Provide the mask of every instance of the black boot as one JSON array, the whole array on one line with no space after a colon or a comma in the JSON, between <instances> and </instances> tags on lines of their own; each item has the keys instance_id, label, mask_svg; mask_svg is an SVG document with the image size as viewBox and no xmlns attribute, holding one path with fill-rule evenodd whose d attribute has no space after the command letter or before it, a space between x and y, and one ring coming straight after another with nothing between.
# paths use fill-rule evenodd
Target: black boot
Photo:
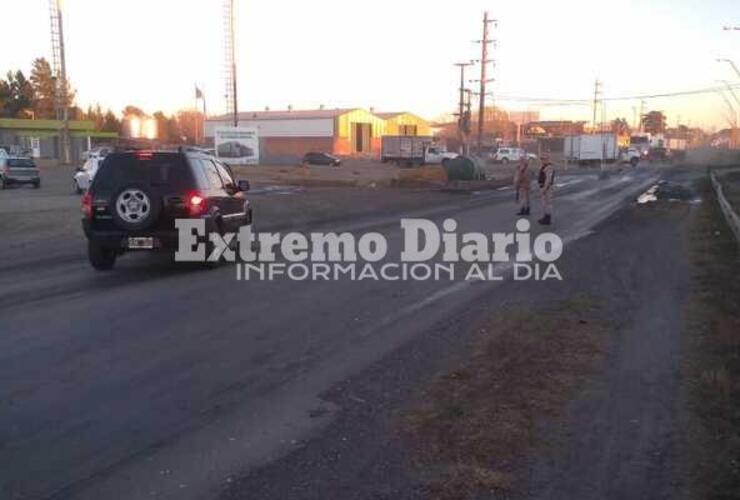
<instances>
[{"instance_id":1,"label":"black boot","mask_svg":"<svg viewBox=\"0 0 740 500\"><path fill-rule=\"evenodd\" d=\"M550 225L551 223L551 215L549 214L545 214L538 222L542 225Z\"/></svg>"},{"instance_id":2,"label":"black boot","mask_svg":"<svg viewBox=\"0 0 740 500\"><path fill-rule=\"evenodd\" d=\"M530 211L529 207L522 207L516 214L516 215L521 216L528 216L530 215Z\"/></svg>"}]
</instances>

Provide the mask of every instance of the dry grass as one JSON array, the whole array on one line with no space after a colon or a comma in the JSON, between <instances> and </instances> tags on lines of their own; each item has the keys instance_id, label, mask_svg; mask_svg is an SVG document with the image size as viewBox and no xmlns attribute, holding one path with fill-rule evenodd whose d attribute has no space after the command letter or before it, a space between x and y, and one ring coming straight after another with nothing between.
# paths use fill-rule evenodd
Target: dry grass
<instances>
[{"instance_id":1,"label":"dry grass","mask_svg":"<svg viewBox=\"0 0 740 500\"><path fill-rule=\"evenodd\" d=\"M740 212L740 171L735 171L720 175L719 179L723 186L725 196L735 209L736 211Z\"/></svg>"},{"instance_id":2,"label":"dry grass","mask_svg":"<svg viewBox=\"0 0 740 500\"><path fill-rule=\"evenodd\" d=\"M684 370L690 411L687 433L686 469L690 480L691 497L699 499L740 499L740 309L740 263L738 249L731 232L725 223L708 181L701 185L702 196L705 201L693 221L688 235L694 269L693 299L690 305L688 351Z\"/></svg>"},{"instance_id":3,"label":"dry grass","mask_svg":"<svg viewBox=\"0 0 740 500\"><path fill-rule=\"evenodd\" d=\"M596 319L598 306L590 301L581 299L557 303L542 311L518 311L492 317L480 326L470 360L463 366L440 377L430 391L428 403L405 416L405 429L416 441L421 459L429 469L438 471L437 477L429 482L430 496L440 500L472 499L480 491L508 491L511 487L511 471L514 460L535 443L535 425L538 418L557 413L579 387L586 376L594 371L601 357L607 328Z\"/></svg>"}]
</instances>

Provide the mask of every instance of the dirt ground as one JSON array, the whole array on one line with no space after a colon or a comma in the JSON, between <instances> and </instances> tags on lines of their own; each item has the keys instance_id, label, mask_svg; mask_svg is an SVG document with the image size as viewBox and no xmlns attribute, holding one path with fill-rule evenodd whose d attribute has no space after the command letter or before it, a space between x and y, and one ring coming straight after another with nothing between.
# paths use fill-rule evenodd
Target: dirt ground
<instances>
[{"instance_id":1,"label":"dirt ground","mask_svg":"<svg viewBox=\"0 0 740 500\"><path fill-rule=\"evenodd\" d=\"M686 419L686 398L681 373L686 321L685 309L691 287L689 257L685 245L686 226L699 206L692 202L660 200L656 203L630 206L599 226L594 234L571 245L559 264L565 278L562 282L515 282L473 303L466 312L447 321L378 364L375 368L335 388L326 398L343 408L342 414L325 434L309 443L297 443L295 452L239 480L224 492L223 499L265 498L438 499L495 499L499 498L588 499L679 498L686 492L679 449ZM677 173L678 182L691 186L694 174Z\"/></svg>"}]
</instances>

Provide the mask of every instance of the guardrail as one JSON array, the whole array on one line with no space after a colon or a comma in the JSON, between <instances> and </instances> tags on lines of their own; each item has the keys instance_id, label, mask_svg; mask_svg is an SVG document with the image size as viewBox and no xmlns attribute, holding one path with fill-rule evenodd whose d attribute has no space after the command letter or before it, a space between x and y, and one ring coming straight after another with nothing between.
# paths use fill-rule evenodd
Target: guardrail
<instances>
[{"instance_id":1,"label":"guardrail","mask_svg":"<svg viewBox=\"0 0 740 500\"><path fill-rule=\"evenodd\" d=\"M722 211L728 224L733 232L738 243L740 246L740 217L733 207L725 197L723 188L714 171L710 169L709 173L712 184Z\"/></svg>"}]
</instances>

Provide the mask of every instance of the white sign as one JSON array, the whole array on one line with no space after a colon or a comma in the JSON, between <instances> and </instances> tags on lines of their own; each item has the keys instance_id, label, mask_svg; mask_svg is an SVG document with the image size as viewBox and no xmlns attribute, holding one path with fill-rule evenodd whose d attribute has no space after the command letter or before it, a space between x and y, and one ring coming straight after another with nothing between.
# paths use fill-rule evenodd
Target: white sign
<instances>
[{"instance_id":1,"label":"white sign","mask_svg":"<svg viewBox=\"0 0 740 500\"><path fill-rule=\"evenodd\" d=\"M254 165L259 163L259 141L257 128L251 127L218 127L214 129L214 139L216 154L217 157L226 163L234 165Z\"/></svg>"}]
</instances>

